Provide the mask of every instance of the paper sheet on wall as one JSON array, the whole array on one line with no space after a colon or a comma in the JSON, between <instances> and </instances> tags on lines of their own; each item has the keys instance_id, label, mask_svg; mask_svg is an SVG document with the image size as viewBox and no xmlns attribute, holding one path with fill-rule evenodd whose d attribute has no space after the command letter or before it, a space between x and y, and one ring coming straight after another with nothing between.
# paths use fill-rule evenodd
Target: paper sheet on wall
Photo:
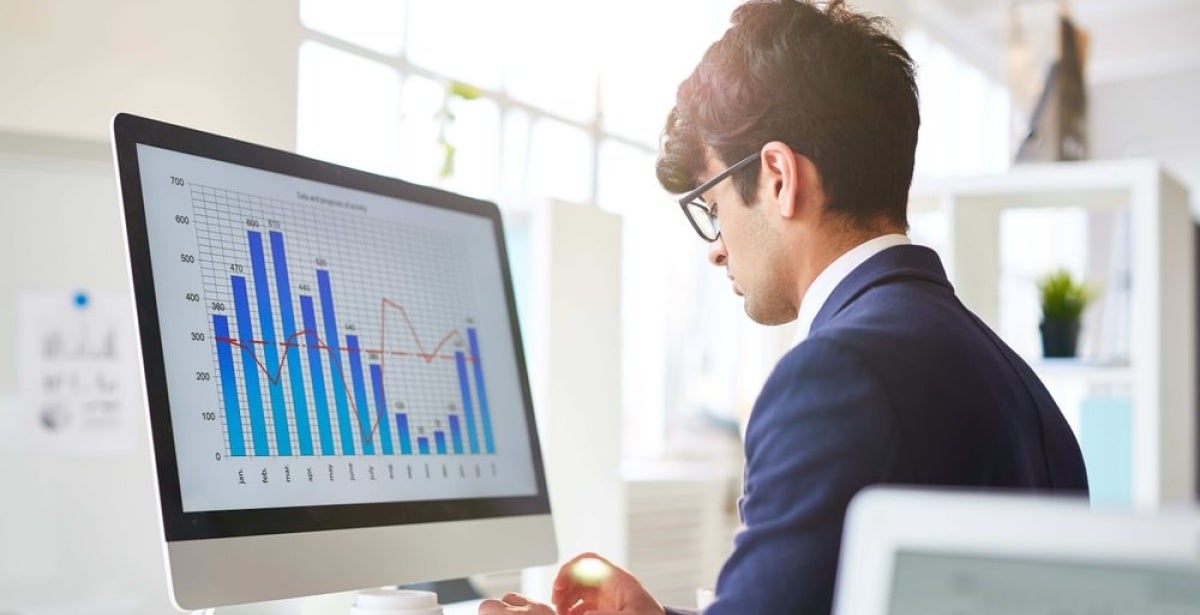
<instances>
[{"instance_id":1,"label":"paper sheet on wall","mask_svg":"<svg viewBox=\"0 0 1200 615\"><path fill-rule=\"evenodd\" d=\"M116 292L96 293L74 292L24 292L19 296L17 310L17 344L18 410L25 435L24 443L32 449L53 454L76 455L115 455L132 453L135 447L141 411L142 396L137 366L132 305L127 294Z\"/></svg>"}]
</instances>

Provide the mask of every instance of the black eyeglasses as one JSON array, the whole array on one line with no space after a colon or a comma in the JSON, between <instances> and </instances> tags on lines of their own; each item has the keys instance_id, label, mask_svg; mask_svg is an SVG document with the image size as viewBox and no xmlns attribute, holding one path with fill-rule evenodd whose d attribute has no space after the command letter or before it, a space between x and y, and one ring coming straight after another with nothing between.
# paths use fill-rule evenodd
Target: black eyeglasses
<instances>
[{"instance_id":1,"label":"black eyeglasses","mask_svg":"<svg viewBox=\"0 0 1200 615\"><path fill-rule=\"evenodd\" d=\"M717 217L705 202L702 194L729 176L759 159L760 152L756 151L750 155L714 176L693 190L682 196L678 201L689 221L697 233L707 242L715 242L720 236L720 225Z\"/></svg>"}]
</instances>

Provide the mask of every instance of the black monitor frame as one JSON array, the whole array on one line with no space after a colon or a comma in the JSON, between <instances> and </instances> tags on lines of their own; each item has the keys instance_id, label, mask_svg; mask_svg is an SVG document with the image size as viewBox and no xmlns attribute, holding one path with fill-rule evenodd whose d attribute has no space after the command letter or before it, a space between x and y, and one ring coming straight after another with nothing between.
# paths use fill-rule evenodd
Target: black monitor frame
<instances>
[{"instance_id":1,"label":"black monitor frame","mask_svg":"<svg viewBox=\"0 0 1200 615\"><path fill-rule=\"evenodd\" d=\"M140 340L146 395L164 533L168 542L176 541L247 536L546 514L550 509L540 445L536 427L500 211L495 204L242 141L129 114L118 114L113 120L113 142L124 212L124 222ZM494 229L518 371L537 484L537 495L529 496L331 505L281 508L185 512L183 508L162 343L137 150L139 144L452 210L489 219Z\"/></svg>"}]
</instances>

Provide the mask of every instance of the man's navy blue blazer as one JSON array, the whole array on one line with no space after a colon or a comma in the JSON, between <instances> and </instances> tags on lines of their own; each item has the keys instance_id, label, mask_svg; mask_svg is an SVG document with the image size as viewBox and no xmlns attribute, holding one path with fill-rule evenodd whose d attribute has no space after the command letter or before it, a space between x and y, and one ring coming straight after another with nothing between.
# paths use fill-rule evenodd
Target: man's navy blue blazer
<instances>
[{"instance_id":1,"label":"man's navy blue blazer","mask_svg":"<svg viewBox=\"0 0 1200 615\"><path fill-rule=\"evenodd\" d=\"M1056 404L1030 367L957 299L935 252L925 247L906 245L884 249L850 273L835 289L814 320L809 336L784 356L769 377L753 409L745 434L746 474L740 509L744 526L718 579L715 601L704 615L829 614L844 518L849 501L862 487L879 483L1034 490L1087 494L1086 472L1078 443Z\"/></svg>"}]
</instances>

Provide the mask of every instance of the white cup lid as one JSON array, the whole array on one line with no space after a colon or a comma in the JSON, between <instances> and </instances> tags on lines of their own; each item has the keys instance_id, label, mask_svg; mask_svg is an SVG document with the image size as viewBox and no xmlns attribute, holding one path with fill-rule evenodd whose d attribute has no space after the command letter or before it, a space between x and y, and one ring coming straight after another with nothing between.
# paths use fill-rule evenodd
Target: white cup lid
<instances>
[{"instance_id":1,"label":"white cup lid","mask_svg":"<svg viewBox=\"0 0 1200 615\"><path fill-rule=\"evenodd\" d=\"M363 590L356 594L352 612L357 613L368 613L377 612L381 615L389 615L393 613L410 613L417 614L441 612L436 593L425 591L388 589Z\"/></svg>"}]
</instances>

